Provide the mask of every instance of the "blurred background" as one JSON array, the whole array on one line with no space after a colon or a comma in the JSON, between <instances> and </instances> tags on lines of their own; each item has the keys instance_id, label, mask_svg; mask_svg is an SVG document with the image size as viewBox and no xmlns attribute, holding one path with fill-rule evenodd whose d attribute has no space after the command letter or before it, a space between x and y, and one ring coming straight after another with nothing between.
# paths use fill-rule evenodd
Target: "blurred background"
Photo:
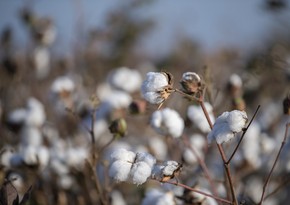
<instances>
[{"instance_id":1,"label":"blurred background","mask_svg":"<svg viewBox=\"0 0 290 205\"><path fill-rule=\"evenodd\" d=\"M21 153L19 146L27 136L28 130L23 131L24 114L12 114L16 109L25 107L29 110L36 105L28 99L34 98L42 104L46 116L44 121L34 126L33 132L38 129L42 144L49 148L56 146L77 148L80 143L84 148L89 139L85 143L78 139L85 134L79 127L79 121L88 122L88 114L92 108L89 104L91 95L97 93L102 84L108 81L109 77L115 69L124 66L137 70L144 80L147 71L168 71L174 75L177 88L183 72L190 71L199 73L207 85L208 91L207 100L213 105L216 116L226 110L232 109L232 99L228 95L228 83L232 74L237 74L243 83L242 99L248 113L252 114L260 103L261 106L260 126L263 132L279 141L283 136L284 128L280 129L285 119L281 117L283 113L282 102L290 91L290 0L254 0L234 1L222 0L214 2L208 0L197 1L152 0L136 1L132 0L118 1L68 0L56 1L32 0L16 1L0 1L0 115L1 119L0 130L2 157L9 150L14 150L13 153ZM21 186L23 194L30 183L37 181L41 193L49 192L53 197L34 196L32 204L87 204L95 202L93 197L87 196L78 189L70 190L71 179L60 184L52 184L50 191L43 185L48 183L39 174L39 164L34 161L33 165L38 164L33 177L28 177L31 171L23 170L23 164L10 164L12 159L3 157L1 164L1 181L13 174L18 174L26 184ZM130 129L130 136L138 135L140 128L146 129L142 136L153 132L147 126L150 112L157 108L149 107L145 116L137 119L129 117L128 124L134 124ZM61 75L70 78L73 82L65 92L53 89L53 84ZM181 103L179 98L172 98L167 105L176 108L185 120L187 103ZM134 190L124 195L131 196L129 204L138 204L144 194L143 188L139 197L133 198ZM68 145L54 145L55 135L64 140ZM70 108L80 116L80 121L67 113L65 108ZM115 111L106 120L111 121L115 118L124 115ZM76 192L83 197L76 202L69 197ZM79 172L73 169L74 183L79 183ZM141 141L131 139L135 147L147 140L140 137ZM133 100L142 98L138 92L131 95ZM282 200L277 202L282 204L290 198L283 195ZM88 186L88 191L93 188ZM80 166L77 162L74 166Z\"/></svg>"}]
</instances>

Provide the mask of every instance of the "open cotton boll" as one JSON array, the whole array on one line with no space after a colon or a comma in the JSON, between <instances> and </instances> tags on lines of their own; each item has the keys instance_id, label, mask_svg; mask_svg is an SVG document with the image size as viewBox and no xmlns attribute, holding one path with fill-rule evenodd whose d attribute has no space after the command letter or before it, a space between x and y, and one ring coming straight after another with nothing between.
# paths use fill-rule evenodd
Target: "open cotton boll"
<instances>
[{"instance_id":1,"label":"open cotton boll","mask_svg":"<svg viewBox=\"0 0 290 205\"><path fill-rule=\"evenodd\" d=\"M183 132L184 126L184 121L176 111L169 108L166 108L162 110L158 110L153 113L151 119L151 126L160 134L165 135L169 135L176 138L181 136Z\"/></svg>"},{"instance_id":2,"label":"open cotton boll","mask_svg":"<svg viewBox=\"0 0 290 205\"><path fill-rule=\"evenodd\" d=\"M127 93L123 91L114 91L105 97L103 102L107 102L112 108L117 109L126 108L130 105L132 101L132 97Z\"/></svg>"},{"instance_id":3,"label":"open cotton boll","mask_svg":"<svg viewBox=\"0 0 290 205\"><path fill-rule=\"evenodd\" d=\"M174 171L176 171L179 167L180 164L178 162L174 161L167 161L164 165L164 167L162 169L163 175L170 176L168 175L173 175Z\"/></svg>"},{"instance_id":4,"label":"open cotton boll","mask_svg":"<svg viewBox=\"0 0 290 205\"><path fill-rule=\"evenodd\" d=\"M253 122L249 128L248 127L247 133L244 138L242 142L242 148L243 154L246 160L255 168L256 168L260 167L261 163L260 154L260 138L261 130L259 124L255 122Z\"/></svg>"},{"instance_id":5,"label":"open cotton boll","mask_svg":"<svg viewBox=\"0 0 290 205\"><path fill-rule=\"evenodd\" d=\"M39 165L40 167L44 167L48 164L49 160L50 157L49 152L46 147L40 147L28 146L23 148L22 154L24 162L29 165Z\"/></svg>"},{"instance_id":6,"label":"open cotton boll","mask_svg":"<svg viewBox=\"0 0 290 205\"><path fill-rule=\"evenodd\" d=\"M39 129L31 126L26 126L21 129L20 137L21 135L21 144L24 146L39 146L41 145L43 140L41 132Z\"/></svg>"},{"instance_id":7,"label":"open cotton boll","mask_svg":"<svg viewBox=\"0 0 290 205\"><path fill-rule=\"evenodd\" d=\"M36 48L35 48L32 54L33 56L33 63L35 67L36 73L37 78L42 78L46 77L49 72L50 68L50 54L49 50L45 47L44 46L40 46Z\"/></svg>"},{"instance_id":8,"label":"open cotton boll","mask_svg":"<svg viewBox=\"0 0 290 205\"><path fill-rule=\"evenodd\" d=\"M112 200L111 204L114 205L125 205L127 204L124 199L124 198L120 192L115 190L111 192L110 196Z\"/></svg>"},{"instance_id":9,"label":"open cotton boll","mask_svg":"<svg viewBox=\"0 0 290 205\"><path fill-rule=\"evenodd\" d=\"M20 124L24 122L26 118L27 112L27 110L25 109L20 108L22 109L17 109L13 111L10 114L9 112L8 121L9 123L18 124Z\"/></svg>"},{"instance_id":10,"label":"open cotton boll","mask_svg":"<svg viewBox=\"0 0 290 205\"><path fill-rule=\"evenodd\" d=\"M247 117L246 112L242 111L235 110L230 112L225 112L217 118L212 130L208 135L208 142L211 143L214 139L219 144L221 144L230 140L235 136L235 133L242 131L245 126L247 121Z\"/></svg>"},{"instance_id":11,"label":"open cotton boll","mask_svg":"<svg viewBox=\"0 0 290 205\"><path fill-rule=\"evenodd\" d=\"M131 168L133 164L126 161L121 160L117 160L112 163L109 169L109 176L115 179L117 182L122 181L127 181L129 179L130 175Z\"/></svg>"},{"instance_id":12,"label":"open cotton boll","mask_svg":"<svg viewBox=\"0 0 290 205\"><path fill-rule=\"evenodd\" d=\"M75 85L71 78L70 78L67 76L61 76L57 78L56 78L52 84L51 87L51 91L55 93L60 93L64 91L68 92L72 92L75 88Z\"/></svg>"},{"instance_id":13,"label":"open cotton boll","mask_svg":"<svg viewBox=\"0 0 290 205\"><path fill-rule=\"evenodd\" d=\"M148 141L150 149L153 153L156 158L160 160L165 160L165 159L167 155L167 146L163 140L159 137L152 137L154 138L150 138L149 143Z\"/></svg>"},{"instance_id":14,"label":"open cotton boll","mask_svg":"<svg viewBox=\"0 0 290 205\"><path fill-rule=\"evenodd\" d=\"M9 167L11 166L11 162L10 161L14 154L15 154L13 150L14 149L9 148L5 148L1 151L0 160L0 165L5 167Z\"/></svg>"},{"instance_id":15,"label":"open cotton boll","mask_svg":"<svg viewBox=\"0 0 290 205\"><path fill-rule=\"evenodd\" d=\"M211 131L210 127L207 121L201 106L193 105L188 107L187 114L188 118L192 121L194 125L202 131L202 132L207 133ZM207 102L204 103L204 104L208 112L212 123L214 123L215 119L214 120L213 110L212 106Z\"/></svg>"},{"instance_id":16,"label":"open cotton boll","mask_svg":"<svg viewBox=\"0 0 290 205\"><path fill-rule=\"evenodd\" d=\"M132 178L132 182L135 184L139 185L145 183L148 177L151 175L152 167L149 166L146 162L142 161L140 162L134 163L131 170L130 174Z\"/></svg>"},{"instance_id":17,"label":"open cotton boll","mask_svg":"<svg viewBox=\"0 0 290 205\"><path fill-rule=\"evenodd\" d=\"M241 132L243 128L244 128L247 121L248 120L247 115L245 111L234 110L230 112L227 118L227 121L231 130L231 131L236 133Z\"/></svg>"},{"instance_id":18,"label":"open cotton boll","mask_svg":"<svg viewBox=\"0 0 290 205\"><path fill-rule=\"evenodd\" d=\"M122 148L115 150L111 155L111 161L121 160L126 161L133 163L135 161L136 155L135 153Z\"/></svg>"},{"instance_id":19,"label":"open cotton boll","mask_svg":"<svg viewBox=\"0 0 290 205\"><path fill-rule=\"evenodd\" d=\"M140 73L136 70L130 69L126 67L122 67L117 69L110 75L108 80L111 85L116 88L119 89L123 90L130 93L139 90L142 82L142 79Z\"/></svg>"},{"instance_id":20,"label":"open cotton boll","mask_svg":"<svg viewBox=\"0 0 290 205\"><path fill-rule=\"evenodd\" d=\"M156 160L151 154L144 152L138 152L136 155L136 160L134 161L139 162L143 161L148 164L150 168L152 168L156 162Z\"/></svg>"},{"instance_id":21,"label":"open cotton boll","mask_svg":"<svg viewBox=\"0 0 290 205\"><path fill-rule=\"evenodd\" d=\"M229 79L229 80L230 85L237 87L242 87L242 80L240 76L236 74L232 74Z\"/></svg>"},{"instance_id":22,"label":"open cotton boll","mask_svg":"<svg viewBox=\"0 0 290 205\"><path fill-rule=\"evenodd\" d=\"M66 150L65 159L68 166L76 168L82 168L85 161L88 156L88 151L84 148L79 147L77 148L70 148Z\"/></svg>"},{"instance_id":23,"label":"open cotton boll","mask_svg":"<svg viewBox=\"0 0 290 205\"><path fill-rule=\"evenodd\" d=\"M164 73L160 72L150 72L148 73L147 73L145 81L142 83L141 92L146 101L150 102L152 104L159 104L163 102L166 98L163 97L161 91L163 91L165 87L169 85L169 83L167 77Z\"/></svg>"},{"instance_id":24,"label":"open cotton boll","mask_svg":"<svg viewBox=\"0 0 290 205\"><path fill-rule=\"evenodd\" d=\"M108 130L108 126L109 126L107 122L106 121L102 119L99 119L95 121L94 124L94 133L95 141L99 139L99 137L103 134Z\"/></svg>"},{"instance_id":25,"label":"open cotton boll","mask_svg":"<svg viewBox=\"0 0 290 205\"><path fill-rule=\"evenodd\" d=\"M46 117L43 104L41 102L34 98L29 98L27 102L27 106L26 110L27 110L25 121L26 126L27 125L34 126L42 126L45 121Z\"/></svg>"}]
</instances>

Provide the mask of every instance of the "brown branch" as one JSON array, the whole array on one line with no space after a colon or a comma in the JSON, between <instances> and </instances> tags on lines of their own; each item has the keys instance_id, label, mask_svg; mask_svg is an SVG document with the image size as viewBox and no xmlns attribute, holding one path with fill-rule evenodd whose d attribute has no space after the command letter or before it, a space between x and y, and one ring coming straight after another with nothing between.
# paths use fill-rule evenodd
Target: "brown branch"
<instances>
[{"instance_id":1,"label":"brown branch","mask_svg":"<svg viewBox=\"0 0 290 205\"><path fill-rule=\"evenodd\" d=\"M259 104L251 120L248 125L244 130L242 135L238 143L230 157L226 163L227 164L229 164L235 154L241 143L248 129L252 123L260 107L260 106Z\"/></svg>"},{"instance_id":2,"label":"brown branch","mask_svg":"<svg viewBox=\"0 0 290 205\"><path fill-rule=\"evenodd\" d=\"M230 171L229 164L227 164L227 161L226 156L224 152L223 148L221 144L216 143L220 154L222 158L225 170L228 180L231 192L233 203L234 205L238 205L238 203L236 195L234 188L233 182ZM207 110L204 104L204 103L203 99L200 99L199 104L200 102L200 106L201 106L206 118L211 129L213 129L213 125L210 118Z\"/></svg>"},{"instance_id":3,"label":"brown branch","mask_svg":"<svg viewBox=\"0 0 290 205\"><path fill-rule=\"evenodd\" d=\"M233 203L227 200L204 192L193 188L186 185L182 184L178 182L168 181L164 182L161 183L166 183L182 187L193 192L195 192L203 195L217 200L218 201L229 204L233 204ZM154 180L160 182L158 179L151 178L151 180Z\"/></svg>"},{"instance_id":4,"label":"brown branch","mask_svg":"<svg viewBox=\"0 0 290 205\"><path fill-rule=\"evenodd\" d=\"M286 178L286 180L282 180L284 181L279 185L270 193L265 197L263 198L266 199L272 196L278 192L279 190L285 186L287 186L290 182L290 177Z\"/></svg>"},{"instance_id":5,"label":"brown branch","mask_svg":"<svg viewBox=\"0 0 290 205\"><path fill-rule=\"evenodd\" d=\"M286 126L285 130L285 134L279 150L275 160L271 169L263 186L263 190L260 202L259 201L259 205L262 205L264 200L266 190L270 180L272 174L277 163L280 156L282 150L286 142L286 140L288 133L288 129L290 125L290 123L287 123Z\"/></svg>"}]
</instances>

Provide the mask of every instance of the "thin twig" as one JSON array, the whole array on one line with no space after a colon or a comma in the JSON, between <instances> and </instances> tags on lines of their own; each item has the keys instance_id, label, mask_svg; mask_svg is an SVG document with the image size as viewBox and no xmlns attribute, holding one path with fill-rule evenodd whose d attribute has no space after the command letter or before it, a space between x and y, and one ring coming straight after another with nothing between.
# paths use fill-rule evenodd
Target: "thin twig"
<instances>
[{"instance_id":1,"label":"thin twig","mask_svg":"<svg viewBox=\"0 0 290 205\"><path fill-rule=\"evenodd\" d=\"M248 129L252 123L260 107L260 106L259 104L251 120L248 125L244 130L242 135L238 143L230 157L226 163L227 164L229 164L235 154L241 143Z\"/></svg>"},{"instance_id":2,"label":"thin twig","mask_svg":"<svg viewBox=\"0 0 290 205\"><path fill-rule=\"evenodd\" d=\"M282 180L284 181L279 185L270 193L265 197L263 198L266 199L272 196L278 192L279 190L285 186L290 183L290 178L289 176L286 180Z\"/></svg>"},{"instance_id":3,"label":"thin twig","mask_svg":"<svg viewBox=\"0 0 290 205\"><path fill-rule=\"evenodd\" d=\"M290 123L287 123L286 126L285 130L285 134L279 150L275 160L271 169L263 186L263 190L260 202L259 201L259 205L262 205L264 200L266 190L270 180L271 176L276 165L280 156L282 150L286 142L287 134L288 136L288 129L290 125Z\"/></svg>"},{"instance_id":4,"label":"thin twig","mask_svg":"<svg viewBox=\"0 0 290 205\"><path fill-rule=\"evenodd\" d=\"M182 187L193 192L195 192L203 195L217 200L218 201L229 204L233 204L233 203L225 199L223 199L219 197L209 194L199 190L193 188L186 185L182 184L178 182L168 181L164 182L161 183L166 183ZM160 181L157 179L151 178L151 180Z\"/></svg>"}]
</instances>

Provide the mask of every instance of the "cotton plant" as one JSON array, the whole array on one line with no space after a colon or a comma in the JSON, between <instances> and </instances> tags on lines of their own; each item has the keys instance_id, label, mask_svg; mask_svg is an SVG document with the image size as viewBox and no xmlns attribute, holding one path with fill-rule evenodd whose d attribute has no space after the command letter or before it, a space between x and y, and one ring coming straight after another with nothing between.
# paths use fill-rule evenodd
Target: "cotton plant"
<instances>
[{"instance_id":1,"label":"cotton plant","mask_svg":"<svg viewBox=\"0 0 290 205\"><path fill-rule=\"evenodd\" d=\"M114 88L122 90L126 92L131 93L135 92L139 90L141 86L142 80L141 74L136 70L128 68L129 67L121 67L116 69L109 75L108 80L108 81Z\"/></svg>"},{"instance_id":2,"label":"cotton plant","mask_svg":"<svg viewBox=\"0 0 290 205\"><path fill-rule=\"evenodd\" d=\"M213 126L213 127L212 131L208 134L207 138L209 143L213 141L215 141L219 144L221 144L229 141L233 138L234 138L235 134L241 132L245 128L247 120L248 120L246 112L244 111L232 110L234 111L229 112L225 112L217 118Z\"/></svg>"},{"instance_id":3,"label":"cotton plant","mask_svg":"<svg viewBox=\"0 0 290 205\"><path fill-rule=\"evenodd\" d=\"M188 107L187 112L187 116L193 124L194 125L200 130L204 133L208 133L212 130L211 129L207 121L203 111L201 107L197 105L192 105ZM204 104L208 112L212 123L214 123L215 120L213 112L213 108L210 103L206 102Z\"/></svg>"},{"instance_id":4,"label":"cotton plant","mask_svg":"<svg viewBox=\"0 0 290 205\"><path fill-rule=\"evenodd\" d=\"M178 112L174 110L169 108L165 108L165 109L155 111L152 115L151 118L150 123L153 129L158 133L162 135L168 135L173 137L174 138L178 138L182 135L184 128L184 122Z\"/></svg>"},{"instance_id":5,"label":"cotton plant","mask_svg":"<svg viewBox=\"0 0 290 205\"><path fill-rule=\"evenodd\" d=\"M151 155L147 153L136 153L129 151L125 149L118 149L111 154L111 161L109 171L110 178L111 177L118 182L122 182L126 181L135 184L139 185L145 183L150 176L154 165L156 163L156 159Z\"/></svg>"}]
</instances>

